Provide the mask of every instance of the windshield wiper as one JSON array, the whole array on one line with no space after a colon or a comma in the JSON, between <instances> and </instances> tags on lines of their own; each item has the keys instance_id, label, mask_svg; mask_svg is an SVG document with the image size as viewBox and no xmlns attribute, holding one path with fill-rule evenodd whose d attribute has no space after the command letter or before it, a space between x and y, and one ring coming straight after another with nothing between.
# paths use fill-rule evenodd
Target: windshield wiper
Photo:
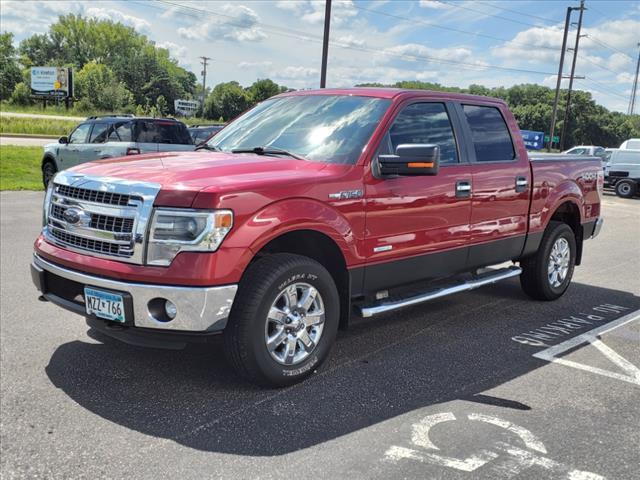
<instances>
[{"instance_id":1,"label":"windshield wiper","mask_svg":"<svg viewBox=\"0 0 640 480\"><path fill-rule=\"evenodd\" d=\"M205 143L197 146L196 145L195 151L202 150L216 151L217 152L221 151L218 147L214 146L211 146L206 143Z\"/></svg>"},{"instance_id":2,"label":"windshield wiper","mask_svg":"<svg viewBox=\"0 0 640 480\"><path fill-rule=\"evenodd\" d=\"M293 158L299 160L307 160L302 157L292 153L286 150L274 147L265 147L259 146L254 148L244 149L234 149L230 151L233 153L253 153L259 155L285 155Z\"/></svg>"}]
</instances>

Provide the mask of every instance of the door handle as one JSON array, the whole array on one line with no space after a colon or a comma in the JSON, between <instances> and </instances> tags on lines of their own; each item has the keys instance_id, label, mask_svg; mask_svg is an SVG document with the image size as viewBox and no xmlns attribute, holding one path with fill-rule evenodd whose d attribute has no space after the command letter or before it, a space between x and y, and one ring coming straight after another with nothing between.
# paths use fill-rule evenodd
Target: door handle
<instances>
[{"instance_id":1,"label":"door handle","mask_svg":"<svg viewBox=\"0 0 640 480\"><path fill-rule=\"evenodd\" d=\"M528 188L528 181L526 177L516 177L515 186L515 191L518 192L523 192L527 190Z\"/></svg>"},{"instance_id":2,"label":"door handle","mask_svg":"<svg viewBox=\"0 0 640 480\"><path fill-rule=\"evenodd\" d=\"M472 187L471 186L471 182L467 180L456 181L456 197L461 198L466 198L470 196Z\"/></svg>"}]
</instances>

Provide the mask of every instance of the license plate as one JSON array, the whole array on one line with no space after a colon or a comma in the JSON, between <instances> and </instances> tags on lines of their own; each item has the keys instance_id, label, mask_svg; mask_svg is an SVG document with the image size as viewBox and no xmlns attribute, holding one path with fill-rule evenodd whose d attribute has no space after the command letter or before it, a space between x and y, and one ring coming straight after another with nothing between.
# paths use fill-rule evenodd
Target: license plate
<instances>
[{"instance_id":1,"label":"license plate","mask_svg":"<svg viewBox=\"0 0 640 480\"><path fill-rule=\"evenodd\" d=\"M125 321L124 304L123 297L120 295L93 289L94 288L84 287L84 294L87 314L96 316L105 319L122 323L126 322Z\"/></svg>"}]
</instances>

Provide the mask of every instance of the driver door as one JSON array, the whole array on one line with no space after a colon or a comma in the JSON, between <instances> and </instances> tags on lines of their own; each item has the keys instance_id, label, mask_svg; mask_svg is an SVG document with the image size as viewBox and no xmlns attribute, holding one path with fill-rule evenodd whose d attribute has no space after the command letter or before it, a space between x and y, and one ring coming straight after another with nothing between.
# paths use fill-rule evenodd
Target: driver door
<instances>
[{"instance_id":1,"label":"driver door","mask_svg":"<svg viewBox=\"0 0 640 480\"><path fill-rule=\"evenodd\" d=\"M92 127L91 123L86 123L78 126L69 136L67 144L63 144L59 147L58 156L61 169L67 169L81 162L81 155L86 148L88 148L88 137Z\"/></svg>"},{"instance_id":2,"label":"driver door","mask_svg":"<svg viewBox=\"0 0 640 480\"><path fill-rule=\"evenodd\" d=\"M364 292L374 292L420 280L444 277L464 271L467 261L471 204L470 197L471 173L464 149L459 148L457 140L460 136L454 108L446 102L419 101L401 107L372 161L372 167L365 181L366 215L366 238L365 242L366 262L364 278ZM438 173L432 176L400 176L384 178L376 174L377 156L396 152L397 146L402 144L437 144L440 148L440 165Z\"/></svg>"}]
</instances>

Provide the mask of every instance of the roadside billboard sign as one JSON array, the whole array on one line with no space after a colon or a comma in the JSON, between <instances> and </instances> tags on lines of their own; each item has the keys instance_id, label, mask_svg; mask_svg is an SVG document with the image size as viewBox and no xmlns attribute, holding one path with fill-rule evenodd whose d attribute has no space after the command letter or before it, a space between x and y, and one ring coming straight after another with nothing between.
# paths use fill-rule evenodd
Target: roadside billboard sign
<instances>
[{"instance_id":1,"label":"roadside billboard sign","mask_svg":"<svg viewBox=\"0 0 640 480\"><path fill-rule=\"evenodd\" d=\"M72 70L68 68L56 67L31 67L31 93L36 96L43 97L53 97L64 98L73 97L73 85Z\"/></svg>"},{"instance_id":2,"label":"roadside billboard sign","mask_svg":"<svg viewBox=\"0 0 640 480\"><path fill-rule=\"evenodd\" d=\"M174 107L175 113L185 116L191 116L196 114L200 107L200 102L192 100L176 99L174 102Z\"/></svg>"},{"instance_id":3,"label":"roadside billboard sign","mask_svg":"<svg viewBox=\"0 0 640 480\"><path fill-rule=\"evenodd\" d=\"M544 148L544 132L540 132L524 130L521 130L521 134L526 148L530 150L539 150Z\"/></svg>"}]
</instances>

